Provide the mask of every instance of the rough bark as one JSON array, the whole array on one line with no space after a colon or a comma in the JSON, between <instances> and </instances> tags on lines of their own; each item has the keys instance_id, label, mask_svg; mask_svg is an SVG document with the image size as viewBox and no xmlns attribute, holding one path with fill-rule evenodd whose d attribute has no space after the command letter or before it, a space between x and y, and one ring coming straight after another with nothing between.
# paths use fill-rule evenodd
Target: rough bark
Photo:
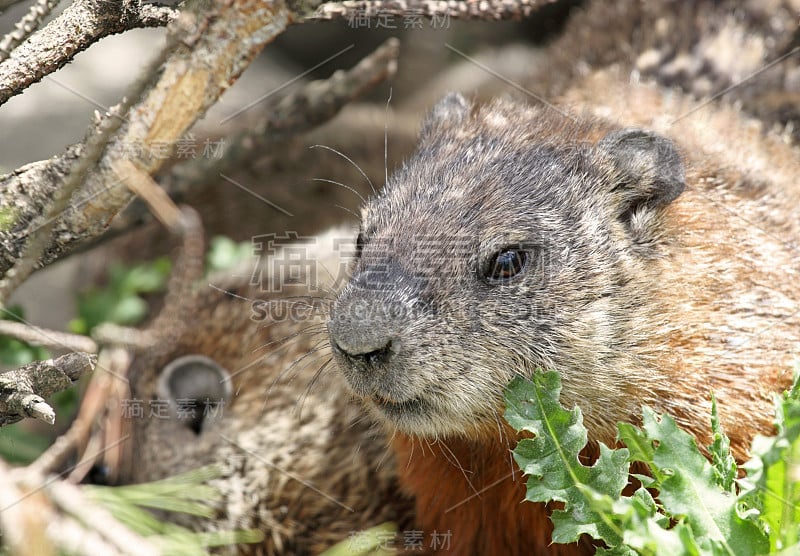
<instances>
[{"instance_id":1,"label":"rough bark","mask_svg":"<svg viewBox=\"0 0 800 556\"><path fill-rule=\"evenodd\" d=\"M0 375L0 426L16 422L26 417L33 417L53 425L55 419L55 412L43 399L54 393L68 388L83 375L93 370L97 362L97 355L84 353L71 353L58 358L35 362Z\"/></svg>"},{"instance_id":2,"label":"rough bark","mask_svg":"<svg viewBox=\"0 0 800 556\"><path fill-rule=\"evenodd\" d=\"M0 105L29 86L64 66L78 54L105 36L119 33L135 28L165 26L178 12L167 7L144 4L137 0L106 2L102 0L77 0L40 32L32 35L27 41L23 42L38 26L46 11L34 9L18 24L18 28L7 35L0 44Z\"/></svg>"}]
</instances>

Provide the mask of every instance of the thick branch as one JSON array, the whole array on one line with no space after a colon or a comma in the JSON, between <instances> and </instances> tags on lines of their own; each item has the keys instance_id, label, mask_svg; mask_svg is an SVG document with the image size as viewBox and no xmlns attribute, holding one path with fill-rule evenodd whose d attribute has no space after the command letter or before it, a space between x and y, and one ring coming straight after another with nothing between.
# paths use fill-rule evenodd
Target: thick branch
<instances>
[{"instance_id":1,"label":"thick branch","mask_svg":"<svg viewBox=\"0 0 800 556\"><path fill-rule=\"evenodd\" d=\"M554 2L558 0L473 0L467 1L449 0L445 1L435 0L348 0L341 2L322 2L308 19L319 20L346 19L354 24L364 25L363 20L385 16L394 16L483 20L519 20L529 16L544 5Z\"/></svg>"},{"instance_id":2,"label":"thick branch","mask_svg":"<svg viewBox=\"0 0 800 556\"><path fill-rule=\"evenodd\" d=\"M321 124L333 117L345 106L368 91L381 81L395 74L400 45L396 39L390 39L350 70L336 72L326 80L310 82L298 91L281 100L278 104L270 109L249 129L225 139L224 157L220 160L213 157L195 157L175 166L167 173L159 178L159 182L173 195L181 196L211 183L217 183L220 173L253 157L261 156L270 143ZM47 186L46 192L59 188L59 173L77 158L85 147L80 144L69 148L64 155L26 166L0 180L0 205L21 200L29 204L20 208L32 214L46 210L30 203L39 199L43 203L52 201L46 194L34 196L28 193L38 187ZM114 232L126 229L150 213L141 202L140 208L132 212L128 209L124 221L114 218ZM72 228L70 236L63 232L59 238L62 251L71 250L87 232L80 228ZM13 241L18 241L37 227L31 222L21 231L5 237L0 231L0 245L12 250ZM67 214L75 222L80 221L72 212L98 211L98 204L105 198L99 197L84 205L73 203ZM8 263L2 260L3 254L0 248L0 271L3 265L12 263L13 251L9 251ZM55 258L48 249L40 263L45 264ZM8 199L2 200L3 188L10 194ZM82 222L90 223L90 219L87 213ZM13 189L27 195L17 197ZM113 182L120 182L116 175ZM18 210L10 206L7 210Z\"/></svg>"},{"instance_id":3,"label":"thick branch","mask_svg":"<svg viewBox=\"0 0 800 556\"><path fill-rule=\"evenodd\" d=\"M148 5L142 6L139 1L109 2L102 0L77 0L43 29L14 50L7 59L0 64L0 105L32 84L67 64L74 56L105 36L123 32L133 28L163 26L176 16L176 12L170 8Z\"/></svg>"},{"instance_id":4,"label":"thick branch","mask_svg":"<svg viewBox=\"0 0 800 556\"><path fill-rule=\"evenodd\" d=\"M150 175L158 171L167 157L161 154L173 150L186 131L236 78L260 49L293 21L300 21L319 13L321 2L295 3L293 12L280 1L228 0L224 2L203 3L205 12L193 13L188 6L170 26L171 36L178 35L179 46L166 63L158 81L138 105L133 108L92 172L71 200L71 206L55 224L47 246L38 262L40 266L54 260L83 240L100 236L111 220L131 199L132 195L119 181L111 169L114 160L129 159ZM44 207L50 206L70 171L70 166L86 147L77 144L58 157L26 166L0 180L0 274L5 273L19 258L26 236L41 225ZM345 5L357 9L365 5L374 10L422 10L422 14L440 14L442 9L456 17L483 17L491 19L526 14L544 2L491 0L484 2L374 2ZM266 121L256 133L275 134L314 123L331 115L349 98L357 94L360 87L349 89L348 74L341 74L341 80L333 79L316 93L309 89L309 99L296 98L300 103L308 102L311 116L281 120L292 105L281 106L272 121ZM359 66L365 73L390 67L377 64L372 68ZM169 178L161 183L170 191L174 187ZM196 168L187 172L197 178ZM181 176L182 184L191 181Z\"/></svg>"},{"instance_id":5,"label":"thick branch","mask_svg":"<svg viewBox=\"0 0 800 556\"><path fill-rule=\"evenodd\" d=\"M50 241L41 258L43 262L51 262L78 240L99 235L116 213L130 201L133 195L120 181L112 169L114 160L128 159L148 173L154 174L164 162L164 157L151 155L166 146L173 146L196 121L236 79L264 45L280 33L288 23L290 15L282 1L266 2L258 0L229 0L224 3L202 3L208 10L197 14L187 8L170 26L170 36L175 47L149 90L131 110L72 200L71 206L54 225ZM74 162L86 147L78 145L68 149L64 156L26 166L0 180L0 272L5 273L19 257L27 235L42 225L41 215L62 186Z\"/></svg>"},{"instance_id":6,"label":"thick branch","mask_svg":"<svg viewBox=\"0 0 800 556\"><path fill-rule=\"evenodd\" d=\"M53 424L55 419L55 412L43 399L68 388L83 375L93 370L97 361L96 354L72 353L58 358L34 362L15 370L0 374L0 426L16 422L26 417L32 417Z\"/></svg>"}]
</instances>

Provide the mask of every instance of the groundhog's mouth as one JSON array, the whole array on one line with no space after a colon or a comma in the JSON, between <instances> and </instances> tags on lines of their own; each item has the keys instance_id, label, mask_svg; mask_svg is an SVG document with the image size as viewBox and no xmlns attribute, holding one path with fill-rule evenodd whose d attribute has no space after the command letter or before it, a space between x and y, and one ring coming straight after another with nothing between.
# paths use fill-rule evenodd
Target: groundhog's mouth
<instances>
[{"instance_id":1,"label":"groundhog's mouth","mask_svg":"<svg viewBox=\"0 0 800 556\"><path fill-rule=\"evenodd\" d=\"M390 418L399 418L410 414L417 415L424 412L425 401L420 397L400 402L394 401L379 395L373 395L370 399L375 406L385 415Z\"/></svg>"}]
</instances>

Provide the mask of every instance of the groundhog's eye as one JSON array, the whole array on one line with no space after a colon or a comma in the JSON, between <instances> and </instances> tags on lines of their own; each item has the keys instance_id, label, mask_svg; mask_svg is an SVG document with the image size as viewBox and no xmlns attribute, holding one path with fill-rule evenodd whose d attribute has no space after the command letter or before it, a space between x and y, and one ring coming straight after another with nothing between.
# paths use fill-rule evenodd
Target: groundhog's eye
<instances>
[{"instance_id":1,"label":"groundhog's eye","mask_svg":"<svg viewBox=\"0 0 800 556\"><path fill-rule=\"evenodd\" d=\"M354 257L355 259L359 259L362 254L365 241L364 232L360 230L356 239Z\"/></svg>"},{"instance_id":2,"label":"groundhog's eye","mask_svg":"<svg viewBox=\"0 0 800 556\"><path fill-rule=\"evenodd\" d=\"M522 271L527 261L528 256L526 252L518 249L503 249L493 256L485 274L486 278L493 282L504 282L509 280Z\"/></svg>"}]
</instances>

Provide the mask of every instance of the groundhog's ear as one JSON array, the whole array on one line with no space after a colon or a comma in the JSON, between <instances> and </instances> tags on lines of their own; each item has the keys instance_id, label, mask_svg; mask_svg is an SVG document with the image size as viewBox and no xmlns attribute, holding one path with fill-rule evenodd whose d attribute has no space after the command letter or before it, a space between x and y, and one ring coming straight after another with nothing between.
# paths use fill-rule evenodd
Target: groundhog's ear
<instances>
[{"instance_id":1,"label":"groundhog's ear","mask_svg":"<svg viewBox=\"0 0 800 556\"><path fill-rule=\"evenodd\" d=\"M601 154L614 165L615 181L614 192L620 194L620 200L622 204L620 214L626 216L632 215L637 208L644 206L652 208L667 205L678 197L685 188L685 175L683 162L675 145L671 140L657 134L639 129L626 129L610 133L597 144Z\"/></svg>"},{"instance_id":2,"label":"groundhog's ear","mask_svg":"<svg viewBox=\"0 0 800 556\"><path fill-rule=\"evenodd\" d=\"M435 105L423 122L420 134L420 140L427 140L436 133L444 130L458 124L467 118L470 112L470 105L466 99L459 93L452 92L448 94Z\"/></svg>"}]
</instances>

